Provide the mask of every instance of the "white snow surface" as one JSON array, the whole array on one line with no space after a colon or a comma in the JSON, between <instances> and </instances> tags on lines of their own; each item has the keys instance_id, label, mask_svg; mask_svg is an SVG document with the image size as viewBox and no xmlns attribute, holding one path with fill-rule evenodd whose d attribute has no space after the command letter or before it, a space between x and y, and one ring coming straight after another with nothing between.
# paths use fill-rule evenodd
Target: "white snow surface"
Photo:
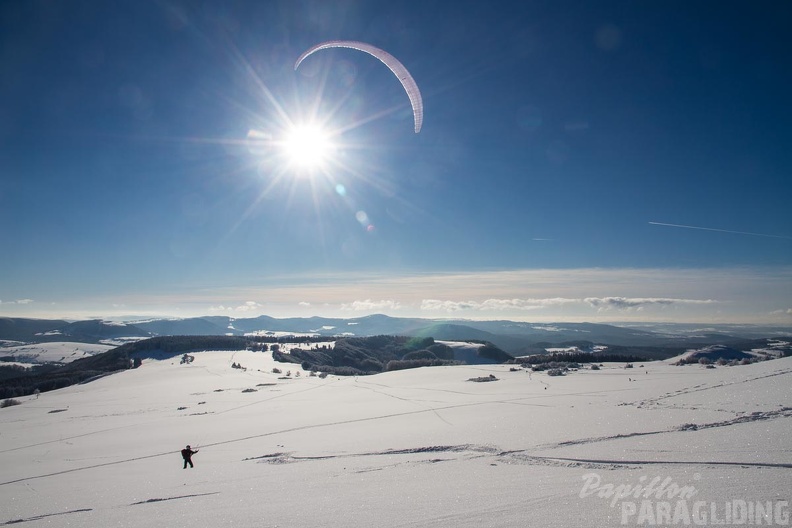
<instances>
[{"instance_id":1,"label":"white snow surface","mask_svg":"<svg viewBox=\"0 0 792 528\"><path fill-rule=\"evenodd\" d=\"M482 343L479 343L464 341L435 340L436 342L448 346L453 349L458 349L469 350L475 353L483 346Z\"/></svg>"},{"instance_id":2,"label":"white snow surface","mask_svg":"<svg viewBox=\"0 0 792 528\"><path fill-rule=\"evenodd\" d=\"M77 359L105 352L115 347L107 344L96 344L72 342L44 342L46 343L22 344L14 346L0 346L0 356L12 356L18 360L28 363L69 363Z\"/></svg>"},{"instance_id":3,"label":"white snow surface","mask_svg":"<svg viewBox=\"0 0 792 528\"><path fill-rule=\"evenodd\" d=\"M23 404L0 410L0 522L25 526L204 527L495 527L648 526L634 515L623 517L626 503L647 500L652 508L668 499L658 495L638 499L607 496L607 486L646 485L655 477L694 491L683 503L692 511L696 500L720 509L728 501L771 503L779 513L790 500L792 457L792 357L741 366L710 369L653 362L638 370L607 363L600 371L580 370L557 378L504 365L431 367L364 377L290 377L272 373L273 367L297 372L300 366L275 363L268 352L194 352L194 362L180 365L179 358L144 361L142 366L83 384L18 400ZM183 469L179 451L186 443L197 449L194 469ZM499 380L487 383L465 381L492 374ZM583 486L599 479L599 487Z\"/></svg>"}]
</instances>

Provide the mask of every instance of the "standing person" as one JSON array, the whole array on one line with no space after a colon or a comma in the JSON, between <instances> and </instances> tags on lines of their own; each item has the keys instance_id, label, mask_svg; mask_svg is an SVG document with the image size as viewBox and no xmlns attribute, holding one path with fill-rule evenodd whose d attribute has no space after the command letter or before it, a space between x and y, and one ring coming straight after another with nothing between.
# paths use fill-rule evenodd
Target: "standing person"
<instances>
[{"instance_id":1,"label":"standing person","mask_svg":"<svg viewBox=\"0 0 792 528\"><path fill-rule=\"evenodd\" d=\"M186 469L189 463L190 468L194 467L193 463L191 459L192 455L198 452L198 450L192 450L189 444L186 448L181 450L182 458L183 456L184 464L183 469Z\"/></svg>"}]
</instances>

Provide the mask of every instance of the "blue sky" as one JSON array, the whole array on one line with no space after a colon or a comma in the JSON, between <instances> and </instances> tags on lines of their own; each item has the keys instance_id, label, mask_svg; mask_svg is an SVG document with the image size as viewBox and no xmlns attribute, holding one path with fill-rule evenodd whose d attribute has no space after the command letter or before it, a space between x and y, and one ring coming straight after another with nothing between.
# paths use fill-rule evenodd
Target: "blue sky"
<instances>
[{"instance_id":1,"label":"blue sky","mask_svg":"<svg viewBox=\"0 0 792 528\"><path fill-rule=\"evenodd\" d=\"M325 316L353 317L375 313L406 316L566 321L621 321L744 322L792 324L792 224L789 211L792 172L789 35L792 13L782 2L304 2L32 1L0 3L0 315L43 317L144 315ZM424 128L415 135L409 102L396 77L372 56L350 49L322 50L294 70L294 61L310 46L331 39L363 40L390 52L408 68L424 95ZM319 123L333 146L321 164L306 169L287 156L281 142L297 125Z\"/></svg>"}]
</instances>

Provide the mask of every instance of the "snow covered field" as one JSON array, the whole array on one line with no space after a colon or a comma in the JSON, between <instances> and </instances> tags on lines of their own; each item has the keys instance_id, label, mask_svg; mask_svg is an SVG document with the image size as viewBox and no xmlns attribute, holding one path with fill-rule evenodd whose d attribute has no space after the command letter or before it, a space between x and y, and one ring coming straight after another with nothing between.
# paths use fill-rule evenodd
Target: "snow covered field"
<instances>
[{"instance_id":1,"label":"snow covered field","mask_svg":"<svg viewBox=\"0 0 792 528\"><path fill-rule=\"evenodd\" d=\"M511 369L509 365L434 367L353 378L296 376L299 366L274 363L269 352L196 352L194 362L180 365L179 358L145 361L141 367L87 383L21 400L23 404L0 410L0 523L39 526L217 527L221 526L498 527L640 526L762 524L788 525L792 460L792 358L710 369L657 362L625 370L622 364L607 364L599 371L581 370L562 377ZM183 470L179 450L187 443L198 449L194 469ZM499 381L476 383L466 380L493 374Z\"/></svg>"},{"instance_id":2,"label":"snow covered field","mask_svg":"<svg viewBox=\"0 0 792 528\"><path fill-rule=\"evenodd\" d=\"M68 363L81 358L105 352L116 347L109 344L96 344L72 342L44 342L46 343L24 344L20 343L9 346L0 346L0 356L11 356L24 363L31 364L52 363L50 362Z\"/></svg>"}]
</instances>

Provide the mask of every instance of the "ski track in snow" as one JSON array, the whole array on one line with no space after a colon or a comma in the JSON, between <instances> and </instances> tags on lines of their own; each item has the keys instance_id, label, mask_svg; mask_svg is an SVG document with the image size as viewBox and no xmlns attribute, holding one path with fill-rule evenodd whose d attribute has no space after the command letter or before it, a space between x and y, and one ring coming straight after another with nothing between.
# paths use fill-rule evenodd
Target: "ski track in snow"
<instances>
[{"instance_id":1,"label":"ski track in snow","mask_svg":"<svg viewBox=\"0 0 792 528\"><path fill-rule=\"evenodd\" d=\"M792 369L785 369L765 375L733 381L726 381L709 385L705 384L701 384L688 388L681 389L655 398L651 398L638 402L626 403L626 405L634 405L638 406L647 405L660 405L663 401L680 396L685 395L722 388L730 386L743 384L792 373ZM740 368L738 367L729 367L732 368Z\"/></svg>"},{"instance_id":2,"label":"ski track in snow","mask_svg":"<svg viewBox=\"0 0 792 528\"><path fill-rule=\"evenodd\" d=\"M77 513L89 512L94 510L90 508L85 508L83 509L79 509L55 513L48 514L44 514L24 519L17 519L5 522L1 525L11 525L18 524L35 521L47 518Z\"/></svg>"},{"instance_id":3,"label":"ski track in snow","mask_svg":"<svg viewBox=\"0 0 792 528\"><path fill-rule=\"evenodd\" d=\"M754 413L719 422L700 424L683 424L669 429L621 434L577 439L535 446L540 449L551 449L577 445L596 443L633 437L685 432L757 421L792 417L792 407L784 407L778 410ZM433 413L445 423L449 423L439 415L437 411L475 406L497 404L514 404L526 399L545 396L532 396L507 399L455 404L438 407L423 408L418 410L300 426L205 444L201 447L211 447L300 431L428 413ZM152 458L174 455L174 451L169 451L69 469L56 472L19 478L10 481L0 482L0 486L120 464ZM689 389L684 389L676 392L672 396L716 388L735 383L743 383L792 372L791 369L764 376L710 386L697 385ZM286 393L228 409L216 414L221 414L284 397L326 387L327 383L292 392ZM676 462L642 461L625 462L620 461L601 461L605 464L673 464ZM600 463L582 459L568 459L549 457L533 457L532 460L566 460L574 462L585 462ZM379 391L375 392L413 403L414 400L390 395ZM729 463L733 465L755 466L765 464L749 463ZM71 437L76 438L99 433L105 431L97 431ZM64 438L33 445L40 445L68 440ZM409 452L418 453L428 448L415 448ZM770 467L792 467L792 465L770 465ZM6 450L11 451L33 446L25 446ZM591 392L581 392L574 395L589 395ZM397 452L387 452L387 454L402 454ZM300 457L290 457L294 460L300 460ZM365 453L359 456L371 456ZM329 383L337 383L339 379ZM335 458L333 456L319 458ZM311 457L302 457L307 460Z\"/></svg>"},{"instance_id":4,"label":"ski track in snow","mask_svg":"<svg viewBox=\"0 0 792 528\"><path fill-rule=\"evenodd\" d=\"M788 418L792 417L792 407L784 407L777 410L762 412L755 412L750 414L739 416L730 420L700 424L683 424L669 429L661 430L629 433L596 437L585 438L554 443L536 446L543 449L550 449L577 445L588 444L641 436L645 436L701 430L718 427L725 427L738 424L781 418Z\"/></svg>"},{"instance_id":5,"label":"ski track in snow","mask_svg":"<svg viewBox=\"0 0 792 528\"><path fill-rule=\"evenodd\" d=\"M388 525L396 528L444 526L459 526L463 524L477 526L493 526L493 516L514 516L515 512L521 512L536 508L544 507L564 497L564 493L546 495L529 499L524 499L519 503L506 505L500 504L490 506L478 504L472 504L464 511L431 516L412 521L405 521L398 524Z\"/></svg>"},{"instance_id":6,"label":"ski track in snow","mask_svg":"<svg viewBox=\"0 0 792 528\"><path fill-rule=\"evenodd\" d=\"M190 498L219 494L221 492L210 492L206 493L193 494L177 496L162 498L154 498L136 502L132 503L131 506L142 505L160 502Z\"/></svg>"},{"instance_id":7,"label":"ski track in snow","mask_svg":"<svg viewBox=\"0 0 792 528\"><path fill-rule=\"evenodd\" d=\"M492 446L463 444L448 446L431 446L412 448L332 455L301 456L288 452L277 452L243 459L243 461L256 461L269 464L283 464L340 459L353 459L367 457L391 457L397 455L448 454L458 453L466 460L488 457L506 464L519 464L608 470L623 469L637 469L643 466L684 465L709 466L735 466L745 468L753 467L760 468L792 468L792 463L727 462L723 461L668 461L646 460L623 460L544 456L531 455L529 450L504 451ZM392 463L388 467L409 463L434 463L460 460L460 458L433 458L409 460L399 463ZM380 470L384 467L376 467L357 472L364 472Z\"/></svg>"}]
</instances>

